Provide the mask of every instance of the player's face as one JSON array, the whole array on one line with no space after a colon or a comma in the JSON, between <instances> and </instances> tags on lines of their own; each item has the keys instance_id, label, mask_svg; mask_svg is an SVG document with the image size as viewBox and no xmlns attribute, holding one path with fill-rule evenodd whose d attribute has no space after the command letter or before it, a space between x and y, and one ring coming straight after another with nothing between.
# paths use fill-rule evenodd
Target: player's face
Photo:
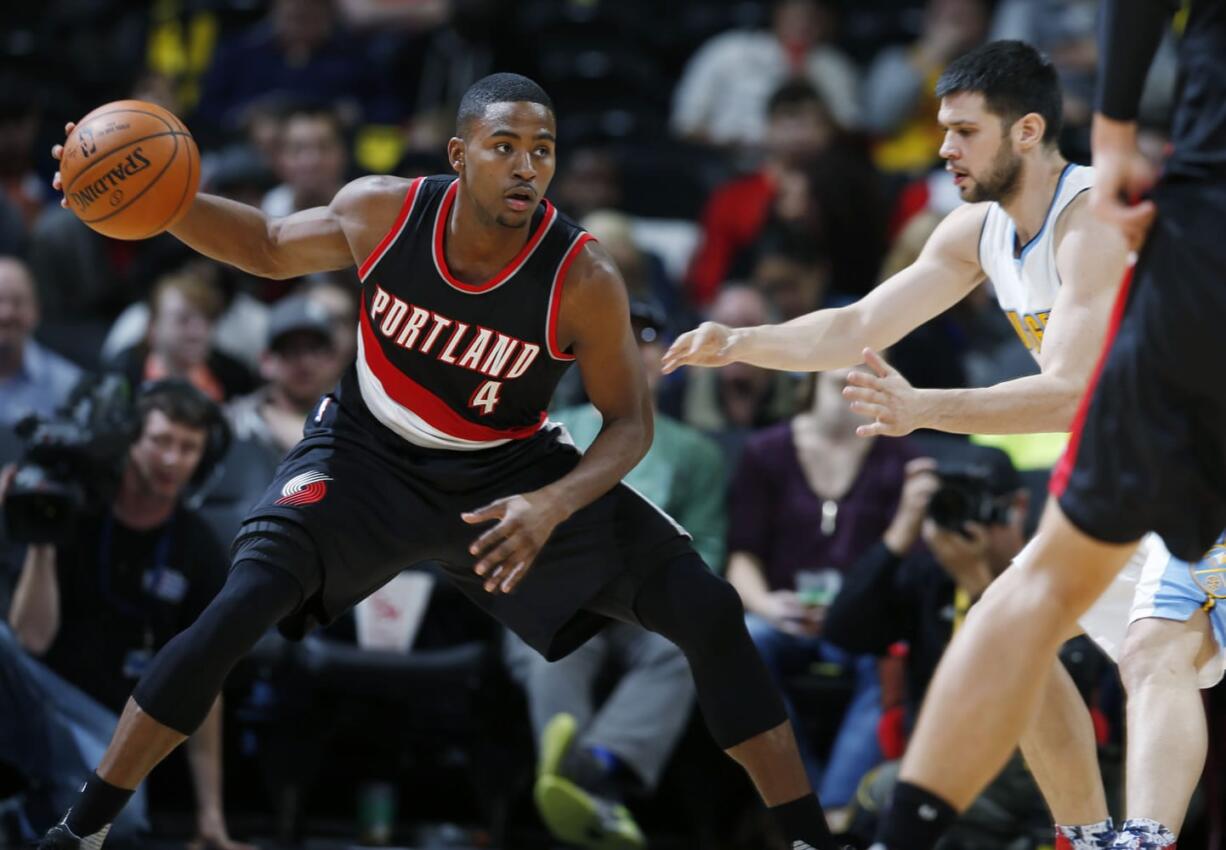
<instances>
[{"instance_id":1,"label":"player's face","mask_svg":"<svg viewBox=\"0 0 1226 850\"><path fill-rule=\"evenodd\" d=\"M191 479L203 455L207 438L206 430L173 421L160 410L153 410L148 413L141 435L129 449L129 459L142 483L157 497L170 500L176 498Z\"/></svg>"},{"instance_id":2,"label":"player's face","mask_svg":"<svg viewBox=\"0 0 1226 850\"><path fill-rule=\"evenodd\" d=\"M1012 142L1001 119L987 110L984 98L980 93L959 93L943 98L937 119L947 130L939 154L946 162L946 170L950 172L963 200L971 202L1008 200L1019 187L1023 158L1013 150Z\"/></svg>"},{"instance_id":3,"label":"player's face","mask_svg":"<svg viewBox=\"0 0 1226 850\"><path fill-rule=\"evenodd\" d=\"M552 113L544 105L528 102L490 104L481 120L471 121L466 138L462 140L463 158L460 170L467 194L484 218L505 227L523 227L528 225L555 172L555 122Z\"/></svg>"}]
</instances>

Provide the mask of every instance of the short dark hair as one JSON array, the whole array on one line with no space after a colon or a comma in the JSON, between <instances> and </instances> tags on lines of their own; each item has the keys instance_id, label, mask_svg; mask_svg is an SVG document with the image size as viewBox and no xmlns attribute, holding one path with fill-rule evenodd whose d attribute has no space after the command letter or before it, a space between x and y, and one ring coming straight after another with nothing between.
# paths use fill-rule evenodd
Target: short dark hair
<instances>
[{"instance_id":1,"label":"short dark hair","mask_svg":"<svg viewBox=\"0 0 1226 850\"><path fill-rule=\"evenodd\" d=\"M457 133L463 135L471 122L483 117L488 106L496 103L519 102L537 103L546 107L551 114L555 113L553 102L545 91L534 81L522 75L511 73L496 73L482 78L471 85L461 99L456 118Z\"/></svg>"},{"instance_id":2,"label":"short dark hair","mask_svg":"<svg viewBox=\"0 0 1226 850\"><path fill-rule=\"evenodd\" d=\"M139 432L143 432L152 411L159 411L168 419L182 426L207 432L215 426L220 414L216 404L195 386L182 379L165 379L144 384L136 400Z\"/></svg>"},{"instance_id":3,"label":"short dark hair","mask_svg":"<svg viewBox=\"0 0 1226 850\"><path fill-rule=\"evenodd\" d=\"M940 98L963 92L982 93L989 110L1011 124L1024 115L1037 112L1045 121L1044 144L1053 144L1060 134L1062 123L1062 96L1058 76L1053 64L1035 48L1025 42L1013 40L997 40L978 47L954 60L941 75L936 85L935 94Z\"/></svg>"},{"instance_id":4,"label":"short dark hair","mask_svg":"<svg viewBox=\"0 0 1226 850\"><path fill-rule=\"evenodd\" d=\"M767 117L772 117L781 111L811 104L815 105L823 112L828 114L828 108L823 98L813 85L803 78L798 77L787 80L772 93L767 102Z\"/></svg>"},{"instance_id":5,"label":"short dark hair","mask_svg":"<svg viewBox=\"0 0 1226 850\"><path fill-rule=\"evenodd\" d=\"M330 125L337 139L344 143L348 132L348 126L340 111L333 105L325 103L309 101L302 101L290 106L284 114L284 124L297 120L317 120L322 121Z\"/></svg>"}]
</instances>

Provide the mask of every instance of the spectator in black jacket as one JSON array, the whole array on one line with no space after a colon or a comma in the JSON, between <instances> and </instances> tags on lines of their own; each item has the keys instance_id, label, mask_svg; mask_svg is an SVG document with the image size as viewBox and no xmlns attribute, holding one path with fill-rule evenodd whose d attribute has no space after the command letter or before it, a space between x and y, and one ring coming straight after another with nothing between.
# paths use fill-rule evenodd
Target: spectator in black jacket
<instances>
[{"instance_id":1,"label":"spectator in black jacket","mask_svg":"<svg viewBox=\"0 0 1226 850\"><path fill-rule=\"evenodd\" d=\"M824 636L848 651L886 655L893 644L907 643L908 715L914 716L941 655L969 605L979 597L995 577L1006 568L1025 543L1024 531L1029 499L1018 473L1002 450L966 444L966 458L956 468L981 470L987 477L989 489L1000 508L1000 521L989 524L966 523L964 533L939 527L928 515L929 501L941 485L936 461L926 457L910 461L897 513L879 542L869 548L846 574L844 586L827 612ZM921 535L927 547L915 546Z\"/></svg>"}]
</instances>

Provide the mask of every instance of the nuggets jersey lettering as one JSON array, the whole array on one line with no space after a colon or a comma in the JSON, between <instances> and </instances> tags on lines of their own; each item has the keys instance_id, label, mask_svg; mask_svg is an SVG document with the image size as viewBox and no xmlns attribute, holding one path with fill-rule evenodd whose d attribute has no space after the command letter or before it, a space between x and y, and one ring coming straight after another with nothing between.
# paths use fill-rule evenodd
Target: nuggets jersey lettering
<instances>
[{"instance_id":1,"label":"nuggets jersey lettering","mask_svg":"<svg viewBox=\"0 0 1226 850\"><path fill-rule=\"evenodd\" d=\"M495 277L478 285L461 282L449 272L444 251L444 235L459 183L451 176L417 178L410 185L397 221L359 269L362 291L356 371L362 399L377 420L410 443L433 449L470 450L488 448L535 434L545 422L545 412L559 379L575 358L557 345L556 326L565 274L590 236L545 199L538 207L529 226L530 236L520 253Z\"/></svg>"},{"instance_id":2,"label":"nuggets jersey lettering","mask_svg":"<svg viewBox=\"0 0 1226 850\"><path fill-rule=\"evenodd\" d=\"M982 269L993 284L1000 307L1031 354L1037 359L1040 351L1045 327L1061 284L1056 263L1055 231L1060 215L1077 196L1091 188L1094 178L1094 168L1069 164L1061 175L1044 221L1038 233L1024 246L1019 245L1013 221L999 204L993 202L989 207L979 239L979 258Z\"/></svg>"}]
</instances>

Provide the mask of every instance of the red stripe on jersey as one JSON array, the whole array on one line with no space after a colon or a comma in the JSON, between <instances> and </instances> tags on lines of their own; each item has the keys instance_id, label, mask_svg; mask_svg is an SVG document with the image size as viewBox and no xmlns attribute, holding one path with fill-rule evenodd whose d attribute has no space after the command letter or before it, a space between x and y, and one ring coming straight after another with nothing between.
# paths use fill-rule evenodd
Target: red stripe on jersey
<instances>
[{"instance_id":1,"label":"red stripe on jersey","mask_svg":"<svg viewBox=\"0 0 1226 850\"><path fill-rule=\"evenodd\" d=\"M450 212L458 190L458 179L447 189L436 216L433 238L433 251L436 268L447 283L465 293L478 294L490 291L504 283L518 271L534 251L557 217L557 211L548 200L542 199L545 211L537 228L514 258L493 278L481 284L467 284L454 277L447 266L444 247L444 237Z\"/></svg>"},{"instance_id":2,"label":"red stripe on jersey","mask_svg":"<svg viewBox=\"0 0 1226 850\"><path fill-rule=\"evenodd\" d=\"M512 429L497 429L471 422L459 414L443 400L411 379L391 363L383 351L370 323L367 310L363 304L360 323L366 363L393 401L417 415L432 427L450 436L463 440L480 442L511 439L523 439L538 433L548 415L543 410L537 423Z\"/></svg>"},{"instance_id":3,"label":"red stripe on jersey","mask_svg":"<svg viewBox=\"0 0 1226 850\"><path fill-rule=\"evenodd\" d=\"M400 211L393 225L375 248L359 267L358 273L360 279L364 280L372 269L396 240L403 228L408 218L416 197L419 188L424 179L419 177L412 181L407 191Z\"/></svg>"},{"instance_id":4,"label":"red stripe on jersey","mask_svg":"<svg viewBox=\"0 0 1226 850\"><path fill-rule=\"evenodd\" d=\"M1052 475L1049 490L1057 499L1063 495L1074 467L1087 414L1104 365L1111 349L1123 318L1133 277L1133 265L1126 270L1122 280L1113 309L1104 344L1092 378L1080 403L1073 422L1071 438Z\"/></svg>"},{"instance_id":5,"label":"red stripe on jersey","mask_svg":"<svg viewBox=\"0 0 1226 850\"><path fill-rule=\"evenodd\" d=\"M567 274L571 265L586 244L595 238L585 231L577 237L565 255L556 272L551 286L546 335L548 349L551 356L559 360L575 360L574 355L567 354L559 346L557 340L557 326L563 290Z\"/></svg>"}]
</instances>

